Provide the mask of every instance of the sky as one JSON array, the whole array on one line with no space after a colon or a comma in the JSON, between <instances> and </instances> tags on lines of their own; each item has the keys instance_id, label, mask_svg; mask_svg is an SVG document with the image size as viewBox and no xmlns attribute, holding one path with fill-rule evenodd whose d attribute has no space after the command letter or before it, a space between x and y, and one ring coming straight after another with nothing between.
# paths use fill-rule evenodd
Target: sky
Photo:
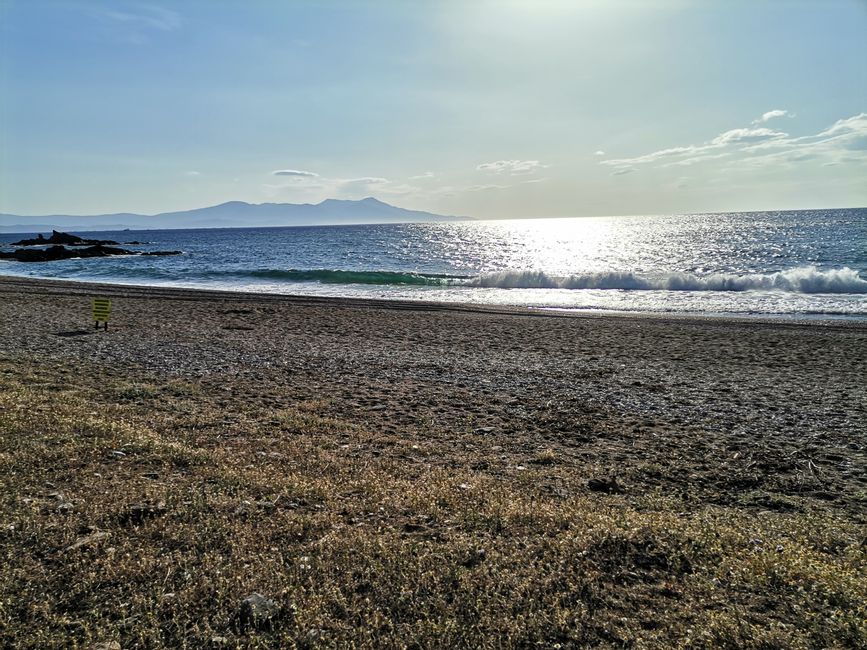
<instances>
[{"instance_id":1,"label":"sky","mask_svg":"<svg viewBox=\"0 0 867 650\"><path fill-rule=\"evenodd\" d=\"M573 0L346 1L184 0L148 2L66 0L0 0L0 212L23 215L131 212L150 214L233 201L294 203L373 196L404 208L485 218L652 214L867 206L867 0Z\"/></svg>"}]
</instances>

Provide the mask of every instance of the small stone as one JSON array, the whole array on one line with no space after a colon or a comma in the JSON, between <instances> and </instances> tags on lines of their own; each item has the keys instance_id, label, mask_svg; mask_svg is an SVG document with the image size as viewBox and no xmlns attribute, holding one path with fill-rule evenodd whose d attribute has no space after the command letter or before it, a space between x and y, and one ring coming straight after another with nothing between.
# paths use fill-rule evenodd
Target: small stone
<instances>
[{"instance_id":1,"label":"small stone","mask_svg":"<svg viewBox=\"0 0 867 650\"><path fill-rule=\"evenodd\" d=\"M257 629L271 625L272 622L279 612L280 607L275 601L264 596L258 593L253 593L242 601L238 615L238 619L241 630L245 630L250 628Z\"/></svg>"},{"instance_id":2,"label":"small stone","mask_svg":"<svg viewBox=\"0 0 867 650\"><path fill-rule=\"evenodd\" d=\"M482 563L486 558L486 553L485 549L477 549L472 551L471 551L467 558L461 563L464 567L468 568L472 568Z\"/></svg>"},{"instance_id":3,"label":"small stone","mask_svg":"<svg viewBox=\"0 0 867 650\"><path fill-rule=\"evenodd\" d=\"M612 476L613 477L601 478L594 478L589 480L587 485L590 490L596 492L602 492L610 494L623 492L621 486L617 483L616 478Z\"/></svg>"},{"instance_id":4,"label":"small stone","mask_svg":"<svg viewBox=\"0 0 867 650\"><path fill-rule=\"evenodd\" d=\"M163 515L168 511L164 500L154 504L137 504L133 505L125 512L121 516L122 523L127 524L141 524L147 519Z\"/></svg>"}]
</instances>

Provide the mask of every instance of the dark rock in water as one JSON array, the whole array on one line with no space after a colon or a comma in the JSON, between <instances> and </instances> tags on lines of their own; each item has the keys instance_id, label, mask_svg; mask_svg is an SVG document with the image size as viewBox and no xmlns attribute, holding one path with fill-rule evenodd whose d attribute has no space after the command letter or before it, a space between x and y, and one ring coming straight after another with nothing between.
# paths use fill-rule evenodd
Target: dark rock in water
<instances>
[{"instance_id":1,"label":"dark rock in water","mask_svg":"<svg viewBox=\"0 0 867 650\"><path fill-rule=\"evenodd\" d=\"M254 593L242 601L237 617L239 628L243 631L250 629L259 629L272 626L274 620L280 612L280 606L275 601L264 596L258 593Z\"/></svg>"},{"instance_id":2,"label":"dark rock in water","mask_svg":"<svg viewBox=\"0 0 867 650\"><path fill-rule=\"evenodd\" d=\"M588 487L591 491L598 492L602 492L610 494L618 493L622 492L622 487L617 482L615 477L611 476L606 478L593 478L588 481Z\"/></svg>"},{"instance_id":3,"label":"dark rock in water","mask_svg":"<svg viewBox=\"0 0 867 650\"><path fill-rule=\"evenodd\" d=\"M68 249L62 245L55 245L47 248L33 249L18 249L12 252L0 252L0 259L9 259L24 262L42 262L53 261L74 258L101 257L123 255L174 255L181 254L181 251L157 251L146 253L140 253L124 249L98 244L88 247L74 250Z\"/></svg>"},{"instance_id":4,"label":"dark rock in water","mask_svg":"<svg viewBox=\"0 0 867 650\"><path fill-rule=\"evenodd\" d=\"M79 242L67 244L73 246L88 246L97 245L114 246L118 245L118 242L113 240L92 240L89 239Z\"/></svg>"},{"instance_id":5,"label":"dark rock in water","mask_svg":"<svg viewBox=\"0 0 867 650\"><path fill-rule=\"evenodd\" d=\"M73 258L94 257L102 257L116 255L125 255L136 254L131 251L123 249L99 245L95 245L77 250L71 250L61 245L56 245L43 249L18 249L11 253L0 253L0 258L9 259L25 262L37 262L54 261Z\"/></svg>"},{"instance_id":6,"label":"dark rock in water","mask_svg":"<svg viewBox=\"0 0 867 650\"><path fill-rule=\"evenodd\" d=\"M119 243L111 240L98 240L84 239L75 235L54 230L53 229L51 237L46 239L42 234L38 234L36 239L26 239L13 243L14 246L32 246L53 244L58 245L83 246L94 245L116 245Z\"/></svg>"}]
</instances>

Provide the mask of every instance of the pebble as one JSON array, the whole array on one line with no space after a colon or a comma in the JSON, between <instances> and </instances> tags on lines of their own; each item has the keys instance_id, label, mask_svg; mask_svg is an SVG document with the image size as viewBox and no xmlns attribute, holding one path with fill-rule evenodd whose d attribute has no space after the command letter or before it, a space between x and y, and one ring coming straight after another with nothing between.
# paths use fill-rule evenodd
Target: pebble
<instances>
[{"instance_id":1,"label":"pebble","mask_svg":"<svg viewBox=\"0 0 867 650\"><path fill-rule=\"evenodd\" d=\"M278 604L273 600L258 593L253 593L242 601L239 609L238 618L239 623L242 630L251 629L258 629L270 625L279 612L280 608Z\"/></svg>"}]
</instances>

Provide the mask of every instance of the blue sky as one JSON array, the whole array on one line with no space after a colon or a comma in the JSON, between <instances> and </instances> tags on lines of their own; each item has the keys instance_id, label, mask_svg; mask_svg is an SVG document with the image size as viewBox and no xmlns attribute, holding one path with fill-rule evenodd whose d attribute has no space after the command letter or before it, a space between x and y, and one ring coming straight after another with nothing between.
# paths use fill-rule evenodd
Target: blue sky
<instances>
[{"instance_id":1,"label":"blue sky","mask_svg":"<svg viewBox=\"0 0 867 650\"><path fill-rule=\"evenodd\" d=\"M371 195L403 207L490 218L867 206L867 4L864 0L544 1L368 2L188 1L167 2L0 0L0 212L23 214L131 212L152 213L239 200L254 202L316 202L328 197L359 198Z\"/></svg>"}]
</instances>

